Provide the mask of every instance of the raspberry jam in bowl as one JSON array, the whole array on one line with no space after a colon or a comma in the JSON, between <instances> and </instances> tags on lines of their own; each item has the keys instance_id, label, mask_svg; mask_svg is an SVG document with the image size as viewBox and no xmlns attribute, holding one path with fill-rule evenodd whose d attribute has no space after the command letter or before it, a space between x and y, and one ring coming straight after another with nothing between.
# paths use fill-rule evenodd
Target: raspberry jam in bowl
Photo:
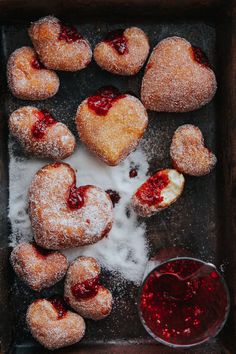
<instances>
[{"instance_id":1,"label":"raspberry jam in bowl","mask_svg":"<svg viewBox=\"0 0 236 354\"><path fill-rule=\"evenodd\" d=\"M163 344L177 348L191 347L202 343L217 335L224 325L228 316L229 308L229 293L223 278L213 265L191 257L180 257L173 258L158 264L146 277L141 288L139 298L139 313L141 321L148 333L155 339Z\"/></svg>"}]
</instances>

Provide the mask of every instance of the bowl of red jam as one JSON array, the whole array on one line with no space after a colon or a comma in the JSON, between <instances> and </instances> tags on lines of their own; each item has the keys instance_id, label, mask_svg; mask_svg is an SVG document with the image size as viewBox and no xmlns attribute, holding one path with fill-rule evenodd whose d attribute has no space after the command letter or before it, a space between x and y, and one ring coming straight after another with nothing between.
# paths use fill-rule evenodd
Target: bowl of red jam
<instances>
[{"instance_id":1,"label":"bowl of red jam","mask_svg":"<svg viewBox=\"0 0 236 354\"><path fill-rule=\"evenodd\" d=\"M148 333L159 342L166 345L177 348L191 347L205 342L218 334L225 324L229 311L229 292L222 276L213 265L191 257L178 257L159 263L145 278L140 290L139 299L139 313L141 321Z\"/></svg>"}]
</instances>

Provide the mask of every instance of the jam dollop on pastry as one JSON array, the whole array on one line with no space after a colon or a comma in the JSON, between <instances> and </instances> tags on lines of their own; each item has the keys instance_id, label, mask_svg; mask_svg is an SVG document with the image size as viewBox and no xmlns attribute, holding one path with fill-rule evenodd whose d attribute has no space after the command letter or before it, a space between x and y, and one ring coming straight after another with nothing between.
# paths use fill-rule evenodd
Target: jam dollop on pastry
<instances>
[{"instance_id":1,"label":"jam dollop on pastry","mask_svg":"<svg viewBox=\"0 0 236 354\"><path fill-rule=\"evenodd\" d=\"M168 112L185 112L195 110L210 102L215 94L217 86L215 74L211 68L208 59L201 49L193 46L185 39L178 37L169 37L159 42L154 49L147 64L142 82L141 95L141 99L145 107L150 110Z\"/></svg>"},{"instance_id":2,"label":"jam dollop on pastry","mask_svg":"<svg viewBox=\"0 0 236 354\"><path fill-rule=\"evenodd\" d=\"M177 170L185 174L196 176L201 176L210 173L215 166L217 161L216 157L209 149L204 146L204 139L201 130L196 126L190 124L186 124L179 127L175 132L173 136L171 145L170 149L170 153L173 165Z\"/></svg>"},{"instance_id":3,"label":"jam dollop on pastry","mask_svg":"<svg viewBox=\"0 0 236 354\"><path fill-rule=\"evenodd\" d=\"M150 49L148 39L145 33L139 28L135 27L123 29L118 29L108 33L105 37L101 42L97 44L94 50L94 58L97 63L101 68L110 72L114 74L125 75L133 75L139 72L146 60Z\"/></svg>"},{"instance_id":4,"label":"jam dollop on pastry","mask_svg":"<svg viewBox=\"0 0 236 354\"><path fill-rule=\"evenodd\" d=\"M69 156L73 153L76 144L74 135L71 132L66 126L66 125L57 121L56 120L51 113L45 110L40 110L31 106L26 106L18 109L11 114L9 120L9 127L11 134L17 138L27 153L40 157L49 158L56 160L61 160Z\"/></svg>"},{"instance_id":5,"label":"jam dollop on pastry","mask_svg":"<svg viewBox=\"0 0 236 354\"><path fill-rule=\"evenodd\" d=\"M86 67L91 62L92 52L89 42L78 32L75 26L68 25L63 23L55 17L51 16L47 16L38 20L38 21L32 23L29 29L29 34L35 49L39 56L42 63L49 69L67 71L78 71Z\"/></svg>"},{"instance_id":6,"label":"jam dollop on pastry","mask_svg":"<svg viewBox=\"0 0 236 354\"><path fill-rule=\"evenodd\" d=\"M99 275L100 277L100 267L96 259L89 257L79 257L69 267L65 282L64 298L73 309L79 314L85 318L89 318L95 320L100 320L108 316L112 309L112 295L109 290L100 284Z\"/></svg>"},{"instance_id":7,"label":"jam dollop on pastry","mask_svg":"<svg viewBox=\"0 0 236 354\"><path fill-rule=\"evenodd\" d=\"M46 69L39 60L39 59L35 51L30 47L21 47L13 52L10 56L7 65L7 76L8 84L9 88L14 96L20 99L25 100L43 100L51 97L55 95L59 88L59 79L56 73L51 70Z\"/></svg>"},{"instance_id":8,"label":"jam dollop on pastry","mask_svg":"<svg viewBox=\"0 0 236 354\"><path fill-rule=\"evenodd\" d=\"M147 113L142 103L135 97L129 94L121 94L118 89L108 86L100 89L93 95L83 101L78 108L76 116L76 123L78 132L81 139L88 148L109 165L118 165L138 144L143 135L148 123L148 118Z\"/></svg>"},{"instance_id":9,"label":"jam dollop on pastry","mask_svg":"<svg viewBox=\"0 0 236 354\"><path fill-rule=\"evenodd\" d=\"M133 195L131 203L133 208L139 216L148 217L166 208L175 202L181 195L183 191L185 181L183 175L176 170L172 169L165 169L157 172L152 176L147 179L137 190Z\"/></svg>"},{"instance_id":10,"label":"jam dollop on pastry","mask_svg":"<svg viewBox=\"0 0 236 354\"><path fill-rule=\"evenodd\" d=\"M42 289L47 288L55 284L63 278L67 270L68 266L66 257L62 254L58 252L45 250L35 244L27 243L21 243L15 247L11 253L10 259L14 270L19 277L31 288L36 291L41 291Z\"/></svg>"},{"instance_id":11,"label":"jam dollop on pastry","mask_svg":"<svg viewBox=\"0 0 236 354\"><path fill-rule=\"evenodd\" d=\"M83 318L77 314L72 312L67 309L66 305L62 299L56 297L49 299L39 299L34 301L28 308L26 318L27 324L32 335L38 342L49 350L53 350L74 344L80 341L84 337L86 326Z\"/></svg>"},{"instance_id":12,"label":"jam dollop on pastry","mask_svg":"<svg viewBox=\"0 0 236 354\"><path fill-rule=\"evenodd\" d=\"M111 200L107 193L100 188L92 185L76 186L76 176L74 171L70 165L57 162L57 163L46 165L37 172L31 183L29 191L29 214L31 221L34 237L37 244L46 249L62 249L86 245L94 243L107 236L112 226L113 218L113 208Z\"/></svg>"}]
</instances>

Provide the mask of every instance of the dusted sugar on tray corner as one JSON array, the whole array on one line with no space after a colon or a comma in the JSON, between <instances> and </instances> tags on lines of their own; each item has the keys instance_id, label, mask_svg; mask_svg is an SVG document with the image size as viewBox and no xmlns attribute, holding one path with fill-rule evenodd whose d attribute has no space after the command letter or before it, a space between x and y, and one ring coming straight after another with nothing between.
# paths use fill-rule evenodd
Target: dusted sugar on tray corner
<instances>
[{"instance_id":1,"label":"dusted sugar on tray corner","mask_svg":"<svg viewBox=\"0 0 236 354\"><path fill-rule=\"evenodd\" d=\"M111 191L118 194L120 198L114 205L114 223L112 229L107 237L95 244L78 248L68 249L62 252L67 256L70 262L81 255L86 256L91 256L97 259L102 266L108 270L119 274L124 278L130 281L137 283L141 281L148 256L148 248L145 236L145 228L144 224L140 224L135 213L130 207L130 200L132 195L139 185L145 181L148 168L147 157L140 148L128 156L126 160L116 167L110 167L95 157L84 147L80 146L73 155L64 161L72 166L76 172L78 185L84 185L93 184L107 191ZM10 239L11 247L23 242L27 242L32 240L32 231L28 211L28 190L31 182L36 172L50 161L45 160L29 159L23 157L19 157L14 154L14 144L11 140L9 144L10 158L9 177L10 181L9 196L9 216L12 228L12 233ZM129 172L134 166L138 166L137 176L130 178Z\"/></svg>"}]
</instances>

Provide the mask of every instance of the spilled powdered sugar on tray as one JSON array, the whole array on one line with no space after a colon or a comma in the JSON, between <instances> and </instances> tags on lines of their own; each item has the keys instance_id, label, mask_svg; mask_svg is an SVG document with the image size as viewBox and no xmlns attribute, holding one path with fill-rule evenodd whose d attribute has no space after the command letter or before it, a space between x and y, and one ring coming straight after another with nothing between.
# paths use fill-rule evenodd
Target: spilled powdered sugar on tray
<instances>
[{"instance_id":1,"label":"spilled powdered sugar on tray","mask_svg":"<svg viewBox=\"0 0 236 354\"><path fill-rule=\"evenodd\" d=\"M63 251L70 261L81 255L85 255L94 257L107 269L118 273L127 280L137 283L141 280L147 260L148 254L148 249L145 236L145 225L139 223L136 215L129 206L131 196L134 192L146 178L146 174L148 169L148 164L144 153L140 148L128 156L120 165L113 167L108 166L94 156L84 147L80 146L73 155L64 161L68 163L75 169L77 177L77 186L88 184L93 184L101 187L105 190L111 189L119 193L120 197L120 202L114 206L114 223L111 231L108 237L95 244L78 248L70 249ZM32 233L31 226L27 210L28 205L27 196L29 186L34 175L41 167L50 162L45 160L30 159L14 156L13 142L9 142L10 160L10 167L9 216L12 226L11 247L19 243L32 240ZM138 165L138 175L134 178L129 178L129 171Z\"/></svg>"}]
</instances>

